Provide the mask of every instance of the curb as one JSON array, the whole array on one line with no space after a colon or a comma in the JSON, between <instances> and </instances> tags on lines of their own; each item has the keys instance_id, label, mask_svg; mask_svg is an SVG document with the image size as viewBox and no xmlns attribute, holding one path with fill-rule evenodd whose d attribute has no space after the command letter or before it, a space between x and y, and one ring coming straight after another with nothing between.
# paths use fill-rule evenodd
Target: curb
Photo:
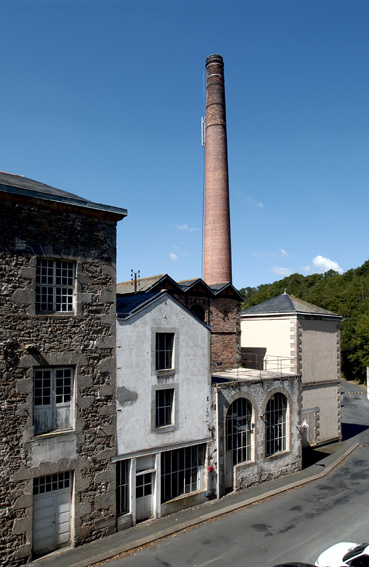
<instances>
[{"instance_id":1,"label":"curb","mask_svg":"<svg viewBox=\"0 0 369 567\"><path fill-rule=\"evenodd\" d=\"M359 445L359 443L354 443L328 465L323 468L319 472L298 480L265 492L261 494L204 514L192 519L156 532L148 536L140 538L133 542L128 542L93 555L93 558L85 558L68 563L69 567L92 567L104 561L110 560L123 554L145 546L190 528L220 517L238 510L246 508L256 503L302 486L325 477L335 468L347 458ZM70 558L67 557L68 550L59 550L47 556L48 565L53 558L65 556L65 565ZM28 564L31 567L43 567L46 558L43 557ZM71 548L76 551L78 550L82 555L84 551L82 547L78 548ZM103 540L98 540L89 544L85 544L88 546Z\"/></svg>"}]
</instances>

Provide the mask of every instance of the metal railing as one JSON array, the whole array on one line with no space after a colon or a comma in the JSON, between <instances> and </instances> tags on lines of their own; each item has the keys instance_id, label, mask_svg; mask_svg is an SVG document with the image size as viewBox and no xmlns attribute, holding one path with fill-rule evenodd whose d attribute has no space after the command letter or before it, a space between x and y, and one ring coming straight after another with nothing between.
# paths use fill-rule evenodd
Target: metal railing
<instances>
[{"instance_id":1,"label":"metal railing","mask_svg":"<svg viewBox=\"0 0 369 567\"><path fill-rule=\"evenodd\" d=\"M249 352L243 349L242 348L241 361L242 368L274 372L281 374L288 373L298 374L299 372L297 357L289 357L267 354L264 352Z\"/></svg>"}]
</instances>

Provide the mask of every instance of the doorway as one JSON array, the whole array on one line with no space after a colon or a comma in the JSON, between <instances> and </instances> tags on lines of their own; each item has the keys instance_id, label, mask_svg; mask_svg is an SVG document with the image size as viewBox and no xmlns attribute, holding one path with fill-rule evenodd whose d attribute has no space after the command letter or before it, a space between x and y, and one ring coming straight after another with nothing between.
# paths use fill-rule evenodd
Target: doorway
<instances>
[{"instance_id":1,"label":"doorway","mask_svg":"<svg viewBox=\"0 0 369 567\"><path fill-rule=\"evenodd\" d=\"M71 504L71 487L70 472L44 476L34 479L33 522L33 551L37 554L43 554L68 545L70 544Z\"/></svg>"}]
</instances>

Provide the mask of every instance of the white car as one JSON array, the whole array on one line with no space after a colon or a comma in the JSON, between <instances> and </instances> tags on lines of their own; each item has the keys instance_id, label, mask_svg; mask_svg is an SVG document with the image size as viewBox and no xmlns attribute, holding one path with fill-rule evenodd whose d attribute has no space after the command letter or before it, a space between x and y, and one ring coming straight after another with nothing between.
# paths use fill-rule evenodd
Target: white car
<instances>
[{"instance_id":1,"label":"white car","mask_svg":"<svg viewBox=\"0 0 369 567\"><path fill-rule=\"evenodd\" d=\"M315 563L316 567L344 567L348 566L353 567L369 567L369 543L365 543L361 544L349 542L340 542L330 547L322 553L320 555Z\"/></svg>"}]
</instances>

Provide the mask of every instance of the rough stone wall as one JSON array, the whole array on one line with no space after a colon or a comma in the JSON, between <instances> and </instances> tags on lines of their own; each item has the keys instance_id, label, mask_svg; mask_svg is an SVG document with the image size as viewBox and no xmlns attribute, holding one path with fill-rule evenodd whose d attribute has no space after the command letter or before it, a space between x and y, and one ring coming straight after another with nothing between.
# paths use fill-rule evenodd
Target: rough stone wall
<instances>
[{"instance_id":1,"label":"rough stone wall","mask_svg":"<svg viewBox=\"0 0 369 567\"><path fill-rule=\"evenodd\" d=\"M278 379L268 379L249 381L239 381L222 385L213 385L212 407L214 420L213 428L214 440L210 452L209 464L214 467L215 475L218 479L218 498L225 494L226 487L225 425L228 408L236 399L242 397L248 400L252 407L252 456L250 461L235 466L233 474L234 482L234 489L238 490L295 472L301 469L301 434L298 427L301 422L301 383L298 376L291 376ZM287 450L268 457L265 454L265 424L263 419L268 401L277 392L283 393L286 397L288 402L287 421Z\"/></svg>"},{"instance_id":2,"label":"rough stone wall","mask_svg":"<svg viewBox=\"0 0 369 567\"><path fill-rule=\"evenodd\" d=\"M77 209L64 210L60 205L34 199L2 200L0 215L0 279L1 283L0 324L0 459L0 564L20 566L30 559L32 552L32 536L33 478L68 471L73 473L73 495L74 503L72 523L73 545L88 542L115 531L115 470L110 460L115 454L115 251L116 219L83 214ZM34 367L68 365L75 368L75 422L72 430L35 436L33 424L33 377ZM73 260L76 266L77 297L75 314L35 315L36 262L38 258Z\"/></svg>"}]
</instances>

